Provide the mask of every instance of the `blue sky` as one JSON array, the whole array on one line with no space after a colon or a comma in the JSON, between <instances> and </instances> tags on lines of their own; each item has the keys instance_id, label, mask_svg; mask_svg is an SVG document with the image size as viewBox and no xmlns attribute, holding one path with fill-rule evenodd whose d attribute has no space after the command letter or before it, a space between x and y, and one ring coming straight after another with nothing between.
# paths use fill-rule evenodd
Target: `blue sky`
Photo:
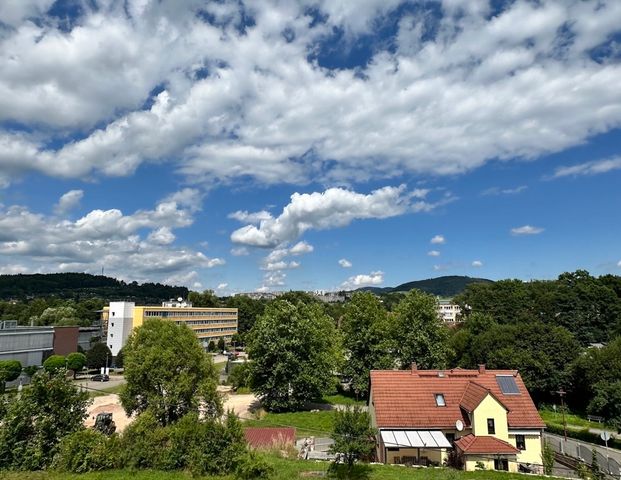
<instances>
[{"instance_id":1,"label":"blue sky","mask_svg":"<svg viewBox=\"0 0 621 480\"><path fill-rule=\"evenodd\" d=\"M594 274L621 273L621 86L621 3L614 1L367 0L363 2L317 0L281 1L17 0L0 4L0 160L0 273L73 271L101 272L127 280L156 281L231 294L239 291L305 289L351 289L369 285L386 286L442 275L467 275L491 278L554 278L562 272L583 268Z\"/></svg>"}]
</instances>

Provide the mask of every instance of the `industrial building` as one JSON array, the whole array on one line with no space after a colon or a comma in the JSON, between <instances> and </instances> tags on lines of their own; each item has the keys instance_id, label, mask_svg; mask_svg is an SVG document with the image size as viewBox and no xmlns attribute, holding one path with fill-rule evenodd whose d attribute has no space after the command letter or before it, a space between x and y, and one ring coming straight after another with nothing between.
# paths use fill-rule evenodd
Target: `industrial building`
<instances>
[{"instance_id":1,"label":"industrial building","mask_svg":"<svg viewBox=\"0 0 621 480\"><path fill-rule=\"evenodd\" d=\"M227 343L231 341L232 336L237 333L238 323L238 310L234 308L213 308L193 307L191 303L180 300L163 302L161 306L136 306L134 302L110 302L109 306L104 308L102 315L103 324L106 332L107 344L115 357L126 343L133 329L143 324L145 320L152 318L158 318L186 325L193 330L202 345L206 349L210 341L216 342L221 338Z\"/></svg>"}]
</instances>

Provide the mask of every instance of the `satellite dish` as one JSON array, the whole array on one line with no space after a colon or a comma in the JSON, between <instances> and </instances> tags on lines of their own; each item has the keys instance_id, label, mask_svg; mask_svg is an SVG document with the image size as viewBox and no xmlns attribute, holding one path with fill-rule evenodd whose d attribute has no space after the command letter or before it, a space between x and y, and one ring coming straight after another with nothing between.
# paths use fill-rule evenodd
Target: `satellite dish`
<instances>
[{"instance_id":1,"label":"satellite dish","mask_svg":"<svg viewBox=\"0 0 621 480\"><path fill-rule=\"evenodd\" d=\"M461 432L462 431L464 430L464 425L462 421L463 420L458 419L457 421L456 419L455 426L456 430Z\"/></svg>"},{"instance_id":2,"label":"satellite dish","mask_svg":"<svg viewBox=\"0 0 621 480\"><path fill-rule=\"evenodd\" d=\"M182 302L183 298L182 297L178 297L177 301L178 299L178 302Z\"/></svg>"},{"instance_id":3,"label":"satellite dish","mask_svg":"<svg viewBox=\"0 0 621 480\"><path fill-rule=\"evenodd\" d=\"M610 441L611 436L610 432L606 431L602 431L600 434L600 438L604 441L607 442L609 439Z\"/></svg>"}]
</instances>

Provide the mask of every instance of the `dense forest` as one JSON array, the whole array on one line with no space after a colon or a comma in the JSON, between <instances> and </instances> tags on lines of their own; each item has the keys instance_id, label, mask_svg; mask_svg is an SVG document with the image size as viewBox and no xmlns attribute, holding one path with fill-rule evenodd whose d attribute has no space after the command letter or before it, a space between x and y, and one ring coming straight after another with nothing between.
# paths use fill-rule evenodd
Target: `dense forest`
<instances>
[{"instance_id":1,"label":"dense forest","mask_svg":"<svg viewBox=\"0 0 621 480\"><path fill-rule=\"evenodd\" d=\"M400 292L404 293L409 291L415 289L441 297L453 297L463 292L468 285L475 283L492 283L492 281L487 279L464 276L443 276L440 277L408 282L394 287L362 287L359 291L369 291L376 294L384 294Z\"/></svg>"},{"instance_id":2,"label":"dense forest","mask_svg":"<svg viewBox=\"0 0 621 480\"><path fill-rule=\"evenodd\" d=\"M0 275L0 299L15 299L20 300L38 297L54 297L77 300L85 298L121 299L146 304L158 303L171 298L182 297L186 298L188 294L188 289L184 287L176 287L154 283L139 284L135 282L127 283L120 280L100 275L94 275L83 273L53 273L49 274L34 274Z\"/></svg>"}]
</instances>

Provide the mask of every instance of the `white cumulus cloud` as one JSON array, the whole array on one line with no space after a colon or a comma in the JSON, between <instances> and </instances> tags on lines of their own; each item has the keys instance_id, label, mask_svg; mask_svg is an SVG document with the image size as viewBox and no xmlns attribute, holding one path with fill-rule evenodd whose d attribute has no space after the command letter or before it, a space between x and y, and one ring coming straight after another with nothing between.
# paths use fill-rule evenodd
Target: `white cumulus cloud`
<instances>
[{"instance_id":1,"label":"white cumulus cloud","mask_svg":"<svg viewBox=\"0 0 621 480\"><path fill-rule=\"evenodd\" d=\"M528 225L524 225L524 226L512 228L510 233L515 236L535 235L543 232L544 228Z\"/></svg>"},{"instance_id":2,"label":"white cumulus cloud","mask_svg":"<svg viewBox=\"0 0 621 480\"><path fill-rule=\"evenodd\" d=\"M471 265L472 265L472 267L478 268L483 266L483 262L479 260L474 260Z\"/></svg>"},{"instance_id":3,"label":"white cumulus cloud","mask_svg":"<svg viewBox=\"0 0 621 480\"><path fill-rule=\"evenodd\" d=\"M405 193L405 186L393 187L388 186L374 191L369 194L363 194L340 188L331 188L323 192L316 192L309 194L294 193L289 204L285 206L279 217L262 220L258 227L254 225L248 225L235 231L231 235L231 240L239 244L262 247L274 247L285 242L294 240L310 229L321 230L346 226L356 219L387 218L405 213L409 207L409 196Z\"/></svg>"},{"instance_id":4,"label":"white cumulus cloud","mask_svg":"<svg viewBox=\"0 0 621 480\"><path fill-rule=\"evenodd\" d=\"M70 190L64 194L59 198L58 202L55 206L54 209L57 214L63 214L79 206L84 194L83 190Z\"/></svg>"},{"instance_id":5,"label":"white cumulus cloud","mask_svg":"<svg viewBox=\"0 0 621 480\"><path fill-rule=\"evenodd\" d=\"M349 277L346 281L341 284L341 288L346 290L350 290L360 288L366 286L374 286L381 285L384 281L384 272L380 271L375 271L368 274L361 274Z\"/></svg>"},{"instance_id":6,"label":"white cumulus cloud","mask_svg":"<svg viewBox=\"0 0 621 480\"><path fill-rule=\"evenodd\" d=\"M430 241L431 244L439 244L437 245L445 244L446 242L445 237L442 235L435 235Z\"/></svg>"},{"instance_id":7,"label":"white cumulus cloud","mask_svg":"<svg viewBox=\"0 0 621 480\"><path fill-rule=\"evenodd\" d=\"M427 254L428 256L437 257L441 255L440 251L435 250L430 250Z\"/></svg>"},{"instance_id":8,"label":"white cumulus cloud","mask_svg":"<svg viewBox=\"0 0 621 480\"><path fill-rule=\"evenodd\" d=\"M352 267L352 263L348 260L344 258L343 258L338 261L338 263L339 265L344 268L350 268Z\"/></svg>"}]
</instances>

